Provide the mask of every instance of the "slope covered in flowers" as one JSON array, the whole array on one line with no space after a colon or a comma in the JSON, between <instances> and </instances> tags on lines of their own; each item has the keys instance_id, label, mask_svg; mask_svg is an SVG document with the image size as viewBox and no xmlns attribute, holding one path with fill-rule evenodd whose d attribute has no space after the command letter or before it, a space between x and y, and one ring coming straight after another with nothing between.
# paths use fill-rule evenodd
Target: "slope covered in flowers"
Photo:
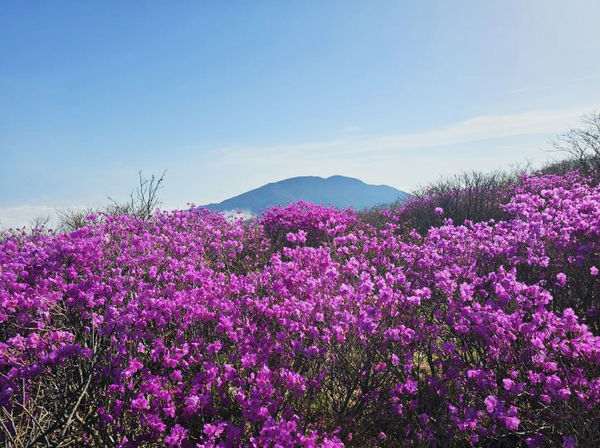
<instances>
[{"instance_id":1,"label":"slope covered in flowers","mask_svg":"<svg viewBox=\"0 0 600 448\"><path fill-rule=\"evenodd\" d=\"M123 216L90 217L90 226L65 234L4 235L0 248L0 440L9 446L49 445L209 447L216 446L515 446L592 446L600 444L600 318L600 187L574 173L563 176L525 177L504 206L506 221L452 223L449 219L422 235L402 225L401 216L391 216L382 230L365 223L355 213L301 203L268 211L261 219L235 223L208 211L160 213L150 222ZM444 220L443 209L434 210Z\"/></svg>"}]
</instances>

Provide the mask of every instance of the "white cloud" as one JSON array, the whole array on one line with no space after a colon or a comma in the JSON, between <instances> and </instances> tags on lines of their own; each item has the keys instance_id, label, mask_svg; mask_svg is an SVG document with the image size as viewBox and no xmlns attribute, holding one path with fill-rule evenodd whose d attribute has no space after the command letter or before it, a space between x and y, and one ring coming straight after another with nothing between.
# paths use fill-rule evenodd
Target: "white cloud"
<instances>
[{"instance_id":1,"label":"white cloud","mask_svg":"<svg viewBox=\"0 0 600 448\"><path fill-rule=\"evenodd\" d=\"M521 88L516 88L509 91L508 93L509 95L513 95L527 92L529 89L526 87L519 87Z\"/></svg>"},{"instance_id":2,"label":"white cloud","mask_svg":"<svg viewBox=\"0 0 600 448\"><path fill-rule=\"evenodd\" d=\"M574 82L586 82L595 80L600 78L600 74L588 74L590 75L586 75L573 78L569 81Z\"/></svg>"},{"instance_id":3,"label":"white cloud","mask_svg":"<svg viewBox=\"0 0 600 448\"><path fill-rule=\"evenodd\" d=\"M49 224L55 224L57 217L56 208L46 205L22 205L20 206L0 208L0 229L17 228L25 226L30 226L33 220L39 217L50 217L51 221Z\"/></svg>"},{"instance_id":4,"label":"white cloud","mask_svg":"<svg viewBox=\"0 0 600 448\"><path fill-rule=\"evenodd\" d=\"M236 221L240 219L246 220L251 218L255 216L250 210L246 209L241 210L235 209L231 209L233 210L226 210L222 212L229 221Z\"/></svg>"},{"instance_id":5,"label":"white cloud","mask_svg":"<svg viewBox=\"0 0 600 448\"><path fill-rule=\"evenodd\" d=\"M438 128L420 132L375 136L351 136L338 139L294 144L285 144L268 147L230 147L217 150L222 162L234 161L257 160L270 157L283 158L291 156L299 157L310 155L320 157L328 157L356 155L376 156L398 151L406 151L438 147L517 136L556 133L576 124L576 120L583 114L592 110L591 108L577 108L579 109L530 111L512 114L479 116Z\"/></svg>"},{"instance_id":6,"label":"white cloud","mask_svg":"<svg viewBox=\"0 0 600 448\"><path fill-rule=\"evenodd\" d=\"M555 135L577 125L582 114L593 111L592 106L566 109L532 110L509 114L483 115L428 130L376 136L361 134L346 135L327 140L266 146L240 146L215 149L209 158L203 160L211 189L200 192L199 203L218 201L270 182L300 175L316 175L325 177L334 174L353 176L370 183L390 185L407 189L462 170L491 170L501 167L506 167L529 160L538 163L552 156L540 150L548 145L548 140ZM212 177L211 173L221 173Z\"/></svg>"},{"instance_id":7,"label":"white cloud","mask_svg":"<svg viewBox=\"0 0 600 448\"><path fill-rule=\"evenodd\" d=\"M352 134L357 133L361 131L361 127L359 126L354 125L352 126L348 126L340 130L340 133L343 134Z\"/></svg>"},{"instance_id":8,"label":"white cloud","mask_svg":"<svg viewBox=\"0 0 600 448\"><path fill-rule=\"evenodd\" d=\"M6 207L0 207L0 229L18 228L25 227L30 227L33 223L35 219L49 217L49 221L46 225L50 228L54 228L58 225L59 219L58 212L61 210L83 210L90 207L80 205L76 205L65 207L60 207L48 205L33 205L25 204L25 205Z\"/></svg>"}]
</instances>

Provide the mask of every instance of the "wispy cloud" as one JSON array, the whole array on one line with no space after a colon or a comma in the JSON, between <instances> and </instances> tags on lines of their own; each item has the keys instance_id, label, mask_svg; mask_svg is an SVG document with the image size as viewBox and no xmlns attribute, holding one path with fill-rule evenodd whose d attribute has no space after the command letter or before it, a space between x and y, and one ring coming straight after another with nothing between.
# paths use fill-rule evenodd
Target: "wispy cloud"
<instances>
[{"instance_id":1,"label":"wispy cloud","mask_svg":"<svg viewBox=\"0 0 600 448\"><path fill-rule=\"evenodd\" d=\"M509 95L514 95L518 94L523 93L529 90L527 87L519 87L521 88L516 88L509 91L508 92Z\"/></svg>"},{"instance_id":2,"label":"wispy cloud","mask_svg":"<svg viewBox=\"0 0 600 448\"><path fill-rule=\"evenodd\" d=\"M414 186L429 182L442 175L449 175L461 170L489 170L530 161L538 163L554 156L541 151L551 137L576 125L582 114L592 111L592 106L566 109L550 109L532 110L509 114L482 115L436 128L386 135L367 135L363 132L324 140L266 146L235 146L214 149L209 157L204 158L204 170L213 188L198 194L204 202L218 201L272 181L300 175L314 175L325 176L340 174L356 177L370 183L398 186ZM228 173L215 176L210 173Z\"/></svg>"},{"instance_id":3,"label":"wispy cloud","mask_svg":"<svg viewBox=\"0 0 600 448\"><path fill-rule=\"evenodd\" d=\"M36 205L24 204L24 205L5 207L0 207L0 229L18 228L25 227L30 227L36 219L48 217L48 227L56 227L59 221L59 211L64 210L83 210L89 207L79 204L66 207L60 207L48 205Z\"/></svg>"},{"instance_id":4,"label":"wispy cloud","mask_svg":"<svg viewBox=\"0 0 600 448\"><path fill-rule=\"evenodd\" d=\"M570 79L570 82L585 82L600 79L600 74L596 73L597 74L591 74L577 77Z\"/></svg>"},{"instance_id":5,"label":"wispy cloud","mask_svg":"<svg viewBox=\"0 0 600 448\"><path fill-rule=\"evenodd\" d=\"M20 206L0 208L0 229L18 228L31 225L34 219L42 217L49 217L51 221L50 224L55 223L57 216L56 208L46 205L22 205Z\"/></svg>"},{"instance_id":6,"label":"wispy cloud","mask_svg":"<svg viewBox=\"0 0 600 448\"><path fill-rule=\"evenodd\" d=\"M475 117L438 128L417 132L377 136L355 135L329 140L291 144L285 144L266 147L234 147L222 148L217 151L218 158L223 162L275 159L288 159L292 157L313 157L322 158L344 156L363 156L371 158L401 152L448 146L518 136L548 134L556 133L576 124L577 119L583 114L592 110L590 107L564 110L536 110L504 115L487 115Z\"/></svg>"},{"instance_id":7,"label":"wispy cloud","mask_svg":"<svg viewBox=\"0 0 600 448\"><path fill-rule=\"evenodd\" d=\"M361 127L359 126L354 125L352 126L348 126L342 129L341 129L340 133L343 134L352 134L357 133L361 131Z\"/></svg>"}]
</instances>

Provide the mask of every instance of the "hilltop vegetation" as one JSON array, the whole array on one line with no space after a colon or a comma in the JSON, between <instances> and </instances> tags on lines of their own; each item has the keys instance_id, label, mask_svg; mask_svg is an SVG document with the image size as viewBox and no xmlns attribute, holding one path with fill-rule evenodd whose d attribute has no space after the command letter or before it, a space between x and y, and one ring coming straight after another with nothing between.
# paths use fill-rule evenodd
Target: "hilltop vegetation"
<instances>
[{"instance_id":1,"label":"hilltop vegetation","mask_svg":"<svg viewBox=\"0 0 600 448\"><path fill-rule=\"evenodd\" d=\"M402 213L390 215L385 229L376 229L353 212L302 204L268 211L262 218L248 222L228 222L221 215L206 211L160 213L148 221L129 216L89 217L89 225L71 233L7 236L0 247L0 331L1 399L4 442L10 446L85 444L100 446L169 446L306 445L353 446L414 444L493 444L599 443L600 435L594 422L600 417L600 347L598 310L600 235L600 188L592 178L573 174L523 177L502 207L506 220L453 225L448 219L422 236L402 224ZM432 200L433 213L443 221L445 212Z\"/></svg>"},{"instance_id":2,"label":"hilltop vegetation","mask_svg":"<svg viewBox=\"0 0 600 448\"><path fill-rule=\"evenodd\" d=\"M464 176L426 191L401 206L364 213L300 203L271 209L257 219L233 221L205 209L135 216L131 214L92 214L78 230L60 233L38 229L31 233L5 233L0 243L0 439L5 446L183 447L288 446L596 446L600 445L600 185L593 164L579 164L577 173L570 162L548 168L554 174Z\"/></svg>"}]
</instances>

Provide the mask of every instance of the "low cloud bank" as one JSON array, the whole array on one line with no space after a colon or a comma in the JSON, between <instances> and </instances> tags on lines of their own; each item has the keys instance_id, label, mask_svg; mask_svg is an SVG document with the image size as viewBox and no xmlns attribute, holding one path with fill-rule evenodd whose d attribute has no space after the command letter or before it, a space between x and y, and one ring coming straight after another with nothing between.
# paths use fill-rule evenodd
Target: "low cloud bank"
<instances>
[{"instance_id":1,"label":"low cloud bank","mask_svg":"<svg viewBox=\"0 0 600 448\"><path fill-rule=\"evenodd\" d=\"M37 218L49 217L50 221L48 223L50 227L57 224L58 222L57 208L46 205L23 205L19 206L0 208L0 229L19 228L26 226L30 226Z\"/></svg>"}]
</instances>

